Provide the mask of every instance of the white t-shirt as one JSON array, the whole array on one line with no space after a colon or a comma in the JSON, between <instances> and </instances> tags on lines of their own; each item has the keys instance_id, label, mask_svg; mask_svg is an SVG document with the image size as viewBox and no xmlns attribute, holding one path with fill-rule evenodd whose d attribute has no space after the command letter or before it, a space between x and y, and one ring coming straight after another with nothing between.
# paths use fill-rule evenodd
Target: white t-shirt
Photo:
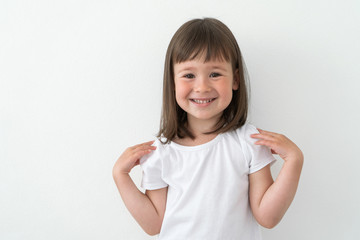
<instances>
[{"instance_id":1,"label":"white t-shirt","mask_svg":"<svg viewBox=\"0 0 360 240\"><path fill-rule=\"evenodd\" d=\"M142 158L140 162L143 172L141 187L150 190L168 187L166 208L161 230L158 239L165 240L248 240L257 240L261 239L259 226L252 214L248 197L248 175L261 169L275 160L268 147L253 144L257 140L250 137L252 133L259 133L253 125L246 124L237 130L219 134L212 141L196 146L184 146L171 142L165 145L161 144L159 140L154 141L157 149Z\"/></svg>"}]
</instances>

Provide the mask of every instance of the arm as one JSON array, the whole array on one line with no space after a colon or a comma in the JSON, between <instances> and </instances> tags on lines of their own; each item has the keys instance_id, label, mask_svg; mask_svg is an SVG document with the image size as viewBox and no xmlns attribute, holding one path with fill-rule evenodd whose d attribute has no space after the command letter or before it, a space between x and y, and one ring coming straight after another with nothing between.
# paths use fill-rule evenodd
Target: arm
<instances>
[{"instance_id":1,"label":"arm","mask_svg":"<svg viewBox=\"0 0 360 240\"><path fill-rule=\"evenodd\" d=\"M159 234L165 211L167 188L147 191L144 195L136 186L129 175L130 172L133 167L139 164L139 159L143 156L156 149L155 147L150 145L154 142L152 141L128 148L118 159L113 168L113 177L120 194L128 210L143 229L144 231L150 235Z\"/></svg>"},{"instance_id":2,"label":"arm","mask_svg":"<svg viewBox=\"0 0 360 240\"><path fill-rule=\"evenodd\" d=\"M249 188L249 195L251 208L256 219L262 227L272 228L279 223L282 218L289 207L295 195L300 177L303 161L303 155L301 151L293 142L283 135L265 131L259 129L260 134L256 134L250 135L254 138L261 139L254 144L269 146L271 149L272 153L278 154L284 161L282 168L274 183L272 178L269 165L249 176L250 187Z\"/></svg>"}]
</instances>

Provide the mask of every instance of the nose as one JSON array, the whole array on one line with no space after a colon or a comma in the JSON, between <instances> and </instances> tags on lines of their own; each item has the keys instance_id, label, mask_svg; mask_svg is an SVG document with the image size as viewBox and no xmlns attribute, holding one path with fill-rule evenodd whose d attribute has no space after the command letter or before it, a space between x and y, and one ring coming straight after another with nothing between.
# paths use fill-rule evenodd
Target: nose
<instances>
[{"instance_id":1,"label":"nose","mask_svg":"<svg viewBox=\"0 0 360 240\"><path fill-rule=\"evenodd\" d=\"M195 82L194 89L195 92L209 92L211 91L211 87L209 81L210 80L206 77L198 77Z\"/></svg>"}]
</instances>

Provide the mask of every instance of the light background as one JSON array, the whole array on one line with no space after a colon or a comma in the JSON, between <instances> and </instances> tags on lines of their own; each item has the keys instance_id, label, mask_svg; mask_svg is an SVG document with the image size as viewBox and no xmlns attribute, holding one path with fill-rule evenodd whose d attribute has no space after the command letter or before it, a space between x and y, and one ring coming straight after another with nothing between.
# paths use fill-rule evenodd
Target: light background
<instances>
[{"instance_id":1,"label":"light background","mask_svg":"<svg viewBox=\"0 0 360 240\"><path fill-rule=\"evenodd\" d=\"M285 134L303 150L305 157L303 172L295 200L280 224L272 230L263 229L263 240L288 239L296 240L327 239L357 239L360 234L359 148L360 97L358 93L360 89L359 79L360 5L356 0L328 0L198 1L63 1L29 1L1 0L0 5L0 239L8 240L107 239L156 239L145 234L126 209L113 182L111 171L116 160L127 147L152 139L159 127L163 64L167 46L176 29L187 20L200 17L215 17L224 22L236 36L246 62L251 82L251 122L260 128ZM136 184L140 184L141 170L138 166L131 174ZM281 166L281 159L272 169L275 177Z\"/></svg>"}]
</instances>

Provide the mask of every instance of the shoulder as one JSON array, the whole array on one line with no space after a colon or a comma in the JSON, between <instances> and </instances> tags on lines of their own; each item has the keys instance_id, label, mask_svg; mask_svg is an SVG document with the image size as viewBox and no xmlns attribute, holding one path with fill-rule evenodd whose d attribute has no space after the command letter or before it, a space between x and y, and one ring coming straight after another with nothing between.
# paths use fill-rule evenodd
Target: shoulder
<instances>
[{"instance_id":1,"label":"shoulder","mask_svg":"<svg viewBox=\"0 0 360 240\"><path fill-rule=\"evenodd\" d=\"M143 166L155 164L158 164L163 158L163 156L166 152L168 145L169 144L165 144L163 139L155 138L154 141L153 146L157 146L155 147L157 148L148 154L143 156L140 160L140 165Z\"/></svg>"},{"instance_id":2,"label":"shoulder","mask_svg":"<svg viewBox=\"0 0 360 240\"><path fill-rule=\"evenodd\" d=\"M223 141L234 143L237 142L242 146L242 148L246 147L246 145L253 144L255 139L251 138L251 134L260 133L257 129L253 124L249 123L245 123L244 125L233 130L228 131L223 133Z\"/></svg>"},{"instance_id":3,"label":"shoulder","mask_svg":"<svg viewBox=\"0 0 360 240\"><path fill-rule=\"evenodd\" d=\"M258 133L257 129L253 124L249 123L245 123L244 125L233 130L228 131L221 134L222 136L221 140L224 144L219 145L226 148L234 148L238 149L239 148L243 150L240 150L246 154L248 153L247 149L252 145L254 144L254 140L251 136L251 134Z\"/></svg>"},{"instance_id":4,"label":"shoulder","mask_svg":"<svg viewBox=\"0 0 360 240\"><path fill-rule=\"evenodd\" d=\"M258 129L252 124L250 123L245 123L244 125L240 127L235 130L239 138L247 143L251 143L254 142L254 139L249 136L252 134L259 133Z\"/></svg>"},{"instance_id":5,"label":"shoulder","mask_svg":"<svg viewBox=\"0 0 360 240\"><path fill-rule=\"evenodd\" d=\"M259 132L255 126L251 123L245 123L244 125L236 129L237 132L246 133L252 134L256 132Z\"/></svg>"}]
</instances>

